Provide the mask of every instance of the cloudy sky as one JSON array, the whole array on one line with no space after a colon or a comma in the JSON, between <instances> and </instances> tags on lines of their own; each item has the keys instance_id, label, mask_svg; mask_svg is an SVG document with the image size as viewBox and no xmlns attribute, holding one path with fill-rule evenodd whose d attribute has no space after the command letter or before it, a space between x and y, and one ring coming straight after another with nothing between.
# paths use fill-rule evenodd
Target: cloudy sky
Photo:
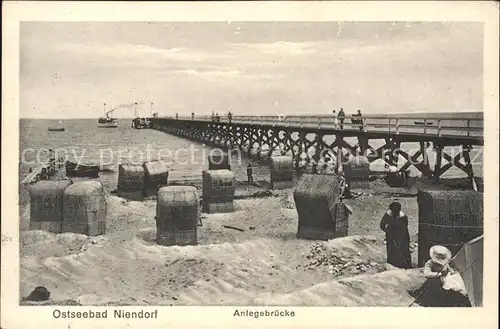
<instances>
[{"instance_id":1,"label":"cloudy sky","mask_svg":"<svg viewBox=\"0 0 500 329\"><path fill-rule=\"evenodd\" d=\"M154 102L156 111L164 115L183 113L209 114L213 109L222 113L230 109L237 115L260 114L330 114L332 109L342 107L349 113L361 108L364 113L424 112L482 110L483 33L481 23L396 23L284 22L127 22L121 23L79 22L22 22L20 32L20 117L57 118L94 118L102 115L104 101L110 106L139 102L141 115L149 114L150 102ZM133 109L123 108L114 113L119 117L132 117Z\"/></svg>"}]
</instances>

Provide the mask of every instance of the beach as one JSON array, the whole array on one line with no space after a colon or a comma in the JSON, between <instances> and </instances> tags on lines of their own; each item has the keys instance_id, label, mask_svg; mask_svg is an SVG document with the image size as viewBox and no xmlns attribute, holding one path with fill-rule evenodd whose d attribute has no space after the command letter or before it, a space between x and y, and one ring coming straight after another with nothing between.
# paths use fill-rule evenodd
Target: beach
<instances>
[{"instance_id":1,"label":"beach","mask_svg":"<svg viewBox=\"0 0 500 329\"><path fill-rule=\"evenodd\" d=\"M344 200L353 210L349 220L349 236L327 241L297 240L298 217L293 197L293 189L271 190L269 184L269 168L245 156L238 162L231 162L236 181L235 212L222 214L201 214L197 246L161 246L156 243L155 197L142 201L131 201L115 196L117 168L102 172L99 177L105 189L107 209L106 234L94 237L71 233L55 234L42 231L29 231L29 199L25 186L20 189L20 254L21 304L34 304L23 299L37 286L45 286L51 293L51 299L40 304L75 305L290 305L329 306L407 306L414 300L406 291L423 282L421 269L400 270L387 264L383 232L379 228L380 221L389 204L396 199L401 203L403 212L408 215L413 267L417 261L418 206L415 193L421 188L468 188L464 173L450 171L441 184L416 176L412 188L389 188L382 179L371 180L369 188L354 191L359 193L358 197ZM61 134L71 134L69 140L53 133L41 142L40 134L49 134L45 131L34 132L33 123L21 131L22 147L47 148L86 149L84 163L98 161L102 148L117 151L118 147L144 149L153 141L156 148L165 147L172 149L191 147L192 142L154 130L133 130L123 121L117 130L96 133L87 119L72 125L73 129ZM174 179L190 178L190 183L201 189L201 172L206 164L193 162L187 164L171 163L169 176ZM255 186L246 185L246 165L250 160L256 166L254 172ZM343 266L332 264L336 256L343 260ZM21 164L20 180L29 169Z\"/></svg>"}]
</instances>

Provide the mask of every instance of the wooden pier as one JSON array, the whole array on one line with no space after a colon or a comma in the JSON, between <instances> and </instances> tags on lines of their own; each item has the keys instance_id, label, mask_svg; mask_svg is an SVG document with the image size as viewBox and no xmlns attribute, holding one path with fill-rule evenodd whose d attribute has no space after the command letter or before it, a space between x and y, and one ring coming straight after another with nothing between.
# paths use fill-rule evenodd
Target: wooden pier
<instances>
[{"instance_id":1,"label":"wooden pier","mask_svg":"<svg viewBox=\"0 0 500 329\"><path fill-rule=\"evenodd\" d=\"M261 150L266 144L269 157L278 148L281 154L291 154L297 167L301 158L305 158L311 163L317 163L326 156L329 157L333 154L336 159L336 170L340 170L340 164L349 154L366 156L372 162L380 158L389 166L397 166L399 171L406 171L411 166L417 168L423 175L437 180L448 170L454 166L465 172L472 181L474 176L469 152L474 146L483 146L483 116L481 112L455 114L435 114L411 116L407 115L395 116L386 115L354 117L346 117L343 121L339 119L335 120L332 116L233 116L230 121L227 117L193 116L187 117L151 118L151 128L159 130L209 145L226 149L239 149L249 153L256 150ZM416 143L421 146L411 154L401 148L401 143ZM461 147L459 154L448 154L443 149L450 146ZM436 153L435 165L431 167L428 160L431 151ZM383 146L376 148L370 147L374 140L383 140ZM406 160L402 165L398 163L399 154ZM355 139L357 143L349 144L345 138Z\"/></svg>"}]
</instances>

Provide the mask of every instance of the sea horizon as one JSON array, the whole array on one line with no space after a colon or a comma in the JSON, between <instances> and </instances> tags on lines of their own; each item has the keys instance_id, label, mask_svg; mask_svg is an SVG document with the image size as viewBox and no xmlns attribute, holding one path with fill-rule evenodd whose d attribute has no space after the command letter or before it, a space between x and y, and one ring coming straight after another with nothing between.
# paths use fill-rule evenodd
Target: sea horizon
<instances>
[{"instance_id":1,"label":"sea horizon","mask_svg":"<svg viewBox=\"0 0 500 329\"><path fill-rule=\"evenodd\" d=\"M421 117L425 116L462 119L463 118L480 118L484 116L484 110L468 110L464 111L445 111L441 112L437 111L431 111L427 112L423 111L417 112L408 112L388 113L384 114L380 113L362 113L370 117L392 117L396 116L401 117ZM96 120L100 117L75 117L71 118L61 117L20 117L19 120ZM306 114L302 115L298 114L292 114L282 113L286 116L294 117L301 116L328 116L332 113L324 113ZM275 114L259 115L254 115L257 116L270 117L277 116L282 112L276 111ZM175 113L171 114L159 115L158 118L165 118L175 116ZM132 120L136 117L133 116L129 117L124 117L116 116L115 119L128 119ZM152 116L142 115L138 115L137 117L146 118L152 118ZM233 116L248 116L246 115L237 113L233 113ZM185 114L179 113L180 116L191 116L190 112ZM209 116L212 114L210 113L198 115L199 116ZM224 113L219 113L219 115L226 114ZM352 114L357 113L354 110ZM350 113L346 111L348 115Z\"/></svg>"}]
</instances>

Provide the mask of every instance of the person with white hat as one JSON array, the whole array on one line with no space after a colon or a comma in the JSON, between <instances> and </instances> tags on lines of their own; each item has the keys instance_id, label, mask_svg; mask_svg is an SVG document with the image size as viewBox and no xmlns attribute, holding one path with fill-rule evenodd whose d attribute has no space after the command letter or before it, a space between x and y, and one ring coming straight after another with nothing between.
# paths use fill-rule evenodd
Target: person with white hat
<instances>
[{"instance_id":1,"label":"person with white hat","mask_svg":"<svg viewBox=\"0 0 500 329\"><path fill-rule=\"evenodd\" d=\"M429 253L430 259L424 264L424 277L427 279L425 283L427 292L423 299L428 299L430 304L441 305L446 304L442 278L444 278L452 270L448 264L451 259L451 251L444 246L438 245L430 247Z\"/></svg>"},{"instance_id":2,"label":"person with white hat","mask_svg":"<svg viewBox=\"0 0 500 329\"><path fill-rule=\"evenodd\" d=\"M424 264L424 274L425 278L430 279L438 279L448 274L452 270L448 264L452 257L451 252L448 248L440 245L436 245L431 247L429 253L431 258Z\"/></svg>"},{"instance_id":3,"label":"person with white hat","mask_svg":"<svg viewBox=\"0 0 500 329\"><path fill-rule=\"evenodd\" d=\"M424 285L414 292L417 296L418 303L423 306L450 306L457 307L470 306L462 279L459 272L451 266L452 254L450 250L444 246L440 245L436 245L430 248L429 254L430 258L424 265L424 277L427 279Z\"/></svg>"}]
</instances>

